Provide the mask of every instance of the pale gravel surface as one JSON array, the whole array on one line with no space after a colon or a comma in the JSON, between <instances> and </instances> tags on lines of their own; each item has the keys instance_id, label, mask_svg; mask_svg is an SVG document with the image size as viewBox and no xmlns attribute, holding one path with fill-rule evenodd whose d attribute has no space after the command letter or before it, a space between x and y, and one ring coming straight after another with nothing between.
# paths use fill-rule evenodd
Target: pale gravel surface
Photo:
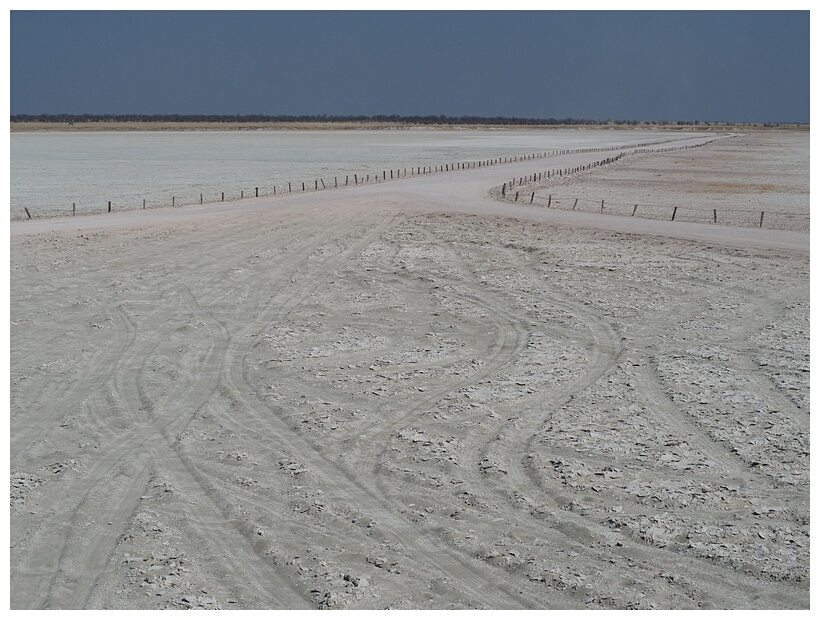
<instances>
[{"instance_id":1,"label":"pale gravel surface","mask_svg":"<svg viewBox=\"0 0 820 620\"><path fill-rule=\"evenodd\" d=\"M600 215L495 201L486 192L510 176L536 172L524 163L312 195L214 206L11 223L11 608L336 608L809 609L809 234ZM577 176L573 189L591 188L603 174L630 175L625 161ZM707 167L728 139L685 152L690 168ZM731 138L733 149L747 140L765 160L768 134ZM578 166L601 155L555 157L554 166ZM744 171L725 167L724 182L749 183ZM645 155L642 161L662 162L667 155Z\"/></svg>"}]
</instances>

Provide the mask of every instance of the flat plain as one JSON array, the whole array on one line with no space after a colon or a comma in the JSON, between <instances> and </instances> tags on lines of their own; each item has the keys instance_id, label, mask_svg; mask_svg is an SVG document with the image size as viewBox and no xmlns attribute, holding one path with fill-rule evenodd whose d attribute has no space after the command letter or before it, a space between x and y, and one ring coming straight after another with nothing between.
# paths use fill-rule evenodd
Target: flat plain
<instances>
[{"instance_id":1,"label":"flat plain","mask_svg":"<svg viewBox=\"0 0 820 620\"><path fill-rule=\"evenodd\" d=\"M809 609L809 232L575 211L542 201L551 194L632 203L637 187L651 187L652 202L702 208L705 191L680 191L681 174L701 174L699 190L720 182L721 199L742 207L754 185L780 188L756 192L750 213L808 199L808 171L781 184L771 157L793 134L765 132L722 139L677 153L631 155L608 166L532 184L538 202L499 200L500 184L537 171L586 165L609 154L583 153L290 197L11 224L10 531L11 608L385 609Z\"/></svg>"}]
</instances>

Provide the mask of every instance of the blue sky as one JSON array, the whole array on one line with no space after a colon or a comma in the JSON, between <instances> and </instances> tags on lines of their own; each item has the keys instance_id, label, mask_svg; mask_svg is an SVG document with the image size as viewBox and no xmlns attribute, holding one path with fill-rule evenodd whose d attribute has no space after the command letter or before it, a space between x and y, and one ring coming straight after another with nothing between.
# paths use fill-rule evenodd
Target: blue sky
<instances>
[{"instance_id":1,"label":"blue sky","mask_svg":"<svg viewBox=\"0 0 820 620\"><path fill-rule=\"evenodd\" d=\"M12 11L10 17L10 114L74 113L111 114L465 115L630 120L682 120L753 122L809 122L810 12L459 11L383 12L249 12Z\"/></svg>"}]
</instances>

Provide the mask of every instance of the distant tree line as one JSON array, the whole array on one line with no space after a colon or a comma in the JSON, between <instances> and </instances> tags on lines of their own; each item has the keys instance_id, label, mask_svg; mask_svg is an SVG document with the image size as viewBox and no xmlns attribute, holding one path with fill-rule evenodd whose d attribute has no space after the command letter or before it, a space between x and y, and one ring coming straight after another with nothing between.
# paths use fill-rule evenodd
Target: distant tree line
<instances>
[{"instance_id":1,"label":"distant tree line","mask_svg":"<svg viewBox=\"0 0 820 620\"><path fill-rule=\"evenodd\" d=\"M152 115L134 114L42 114L36 115L18 114L11 116L11 122L78 123L108 122L183 123L363 123L388 123L418 125L579 125L602 125L634 126L646 122L635 120L598 120L567 118L537 118L461 116L456 117L439 115L416 116L384 115L369 116L335 115L207 115L161 114ZM700 125L709 126L709 122L689 121L647 121L656 125Z\"/></svg>"}]
</instances>

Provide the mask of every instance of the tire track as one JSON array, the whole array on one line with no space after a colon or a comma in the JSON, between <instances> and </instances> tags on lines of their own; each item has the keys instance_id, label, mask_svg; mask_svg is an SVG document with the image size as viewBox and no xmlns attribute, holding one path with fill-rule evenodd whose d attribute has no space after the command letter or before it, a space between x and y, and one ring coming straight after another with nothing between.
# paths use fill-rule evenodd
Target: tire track
<instances>
[{"instance_id":1,"label":"tire track","mask_svg":"<svg viewBox=\"0 0 820 620\"><path fill-rule=\"evenodd\" d=\"M516 495L542 495L543 489L532 479L527 479L529 474L524 463L524 454L530 452L529 445L530 439L549 416L551 411L568 401L575 395L593 385L612 370L624 351L620 338L608 324L585 312L580 305L559 302L552 296L549 301L554 306L561 306L564 311L582 318L594 333L591 343L596 354L582 376L571 382L558 392L551 394L546 404L546 416L520 418L504 432L498 433L496 445L490 446L482 453L487 454L491 447L495 453L509 456L506 468L512 481L505 479L503 485L498 486L494 494L503 501L515 500ZM462 475L479 494L482 489L486 489L486 482L479 479L474 470L462 468ZM737 473L737 462L721 451L712 452L712 456L724 464L728 473ZM559 536L568 537L567 543L580 548L586 547L587 541L585 537L574 537L565 533L578 529L570 527L561 529ZM611 534L607 531L600 529L599 525L587 519L581 519L587 529L598 529L602 539ZM690 576L694 579L702 568L694 568ZM635 552L641 552L647 548L639 545L633 548ZM533 520L519 513L519 518L525 522ZM528 447L524 450L516 449L522 441ZM541 525L536 519L529 527L537 528ZM559 508L557 501L553 500L549 503L555 508ZM700 562L696 560L692 564L699 567ZM493 307L504 307L499 303Z\"/></svg>"},{"instance_id":2,"label":"tire track","mask_svg":"<svg viewBox=\"0 0 820 620\"><path fill-rule=\"evenodd\" d=\"M79 381L62 380L61 387L56 388L61 394L56 401L43 391L39 391L35 401L26 406L26 414L16 416L11 426L11 459L13 466L24 467L21 459L31 448L34 442L43 438L43 428L53 426L56 416L75 409L109 381L111 376L109 369L119 366L127 349L134 344L137 333L134 323L122 309L132 301L127 299L109 305L107 314L112 317L117 328L116 337L111 347L102 348L83 371ZM214 230L204 236L182 237L174 241L182 241L175 247L167 248L167 252L175 255L177 262L176 269L165 267L161 273L172 281L179 278L173 272L190 273L181 263L182 257L203 245L213 245L226 238L234 238L232 233L245 230L245 224L240 222L223 229ZM197 259L193 266L199 273L209 273L218 264L229 270L247 259L246 248L248 241L241 235L235 235L242 240L234 245L233 252L241 252L239 259L226 260L225 255L229 247L220 245L220 252L211 254L204 262L200 254L191 252ZM135 259L131 253L118 253L113 259L98 267L84 270L85 277L107 276L112 268L119 273L127 273L133 269L133 264L143 262ZM143 320L145 325L159 324L169 319L176 310L176 306L170 308L165 297L180 292L171 287L161 289L159 307ZM290 240L296 234L315 231L311 223L295 216L284 217L287 229L280 232ZM98 421L103 423L108 416L100 416ZM290 230L295 224L297 230ZM41 350L33 346L31 350Z\"/></svg>"},{"instance_id":3,"label":"tire track","mask_svg":"<svg viewBox=\"0 0 820 620\"><path fill-rule=\"evenodd\" d=\"M112 346L100 349L90 361L88 367L77 381L64 380L57 389L62 393L55 401L40 391L33 402L26 406L25 415L16 416L15 422L11 424L10 435L10 459L17 467L22 467L21 457L30 451L34 442L43 439L43 429L53 426L57 419L68 411L73 411L81 404L83 400L104 386L109 379L106 369L111 368L135 342L136 332L134 324L122 311L120 307L115 307L111 313L117 327L117 332Z\"/></svg>"},{"instance_id":4,"label":"tire track","mask_svg":"<svg viewBox=\"0 0 820 620\"><path fill-rule=\"evenodd\" d=\"M230 366L227 381L236 397L254 412L258 422L266 426L275 440L285 445L303 461L326 483L324 494L327 499L340 505L349 506L375 517L383 534L393 539L405 548L414 550L414 562L422 575L433 569L443 575L460 574L459 584L475 601L493 608L531 606L531 601L523 601L517 593L498 590L489 574L474 566L466 567L458 557L452 557L452 549L426 535L422 535L387 503L380 498L354 474L335 462L328 461L308 440L292 430L277 416L271 416L269 407L255 399L249 399L244 396L252 391L246 380L244 370L245 358L256 341L251 341L234 353L234 361ZM299 305L304 298L327 274L336 269L355 251L367 246L382 234L393 221L387 221L376 227L363 239L314 274L309 282L302 284L301 292L295 293L280 304L272 319L260 325L252 325L245 335L266 331L274 323L282 320ZM233 418L233 423L247 425L244 421ZM248 431L259 431L253 427L248 427Z\"/></svg>"},{"instance_id":5,"label":"tire track","mask_svg":"<svg viewBox=\"0 0 820 620\"><path fill-rule=\"evenodd\" d=\"M83 525L79 521L83 506L92 501L92 493L114 478L121 465L130 459L143 464L142 443L138 440L139 426L146 422L128 408L128 404L118 398L109 403L113 408L97 414L89 413L89 417L97 423L95 431L105 432L107 443L100 446L102 450L94 455L94 463L82 478L77 479L64 495L48 497L54 509L46 505L45 510L50 516L40 524L41 536L29 541L26 550L30 563L55 556L57 562L49 569L38 568L36 572L49 571L52 575L46 588L42 584L32 593L19 586L12 590L21 597L25 607L42 608L46 605L55 605L66 608L80 608L86 599L85 582L77 584L69 578L59 583L62 565L71 565L73 571L83 574L103 569L101 565L95 566L84 563L93 559L98 549L114 546L111 540L118 533L110 533L100 536L89 545L81 543L75 546L75 538L84 539ZM104 375L106 384L109 380L116 386L131 368L139 368L160 343L149 336L138 341L135 336L131 341L131 346L121 354L113 369ZM118 510L120 505L133 506L132 498L140 489L131 489L126 497L121 495L122 487L108 489L114 496L112 503L102 502L101 509L115 512L110 521L124 522ZM166 319L155 324L166 324L175 311L179 298L174 295L172 303L165 303L152 314L156 319L163 315ZM106 404L106 399L93 399L92 403ZM72 553L86 558L78 563ZM116 428L125 421L125 428Z\"/></svg>"},{"instance_id":6,"label":"tire track","mask_svg":"<svg viewBox=\"0 0 820 620\"><path fill-rule=\"evenodd\" d=\"M130 303L126 300L109 305L106 314L113 319L117 330L111 345L103 348L93 357L82 371L79 380L64 379L51 391L60 393L56 401L50 392L39 390L36 399L26 406L26 415L16 415L11 427L11 460L17 468L25 466L20 461L21 457L29 451L34 441L43 439L43 429L54 425L56 417L77 408L84 400L103 387L110 378L109 369L116 366L137 337L134 322L123 312L123 306ZM222 245L221 252L210 255L204 262L201 256L189 251L197 249L202 245L215 245L222 239L229 238L245 229L244 223L239 222L222 229L214 230L202 236L176 238L174 247L166 248L166 252L177 257L177 261L189 254L197 256L196 268L203 273L208 273L216 264L225 264L224 254L226 247ZM143 263L129 252L115 253L113 258L95 267L84 267L83 274L86 281L103 280L112 272L128 274L134 270L133 265ZM166 287L160 295L160 306L145 319L144 324L159 323L171 316L176 308L169 308L164 297L172 291ZM310 223L294 218L285 218L292 226L294 219L303 230L312 231ZM175 279L171 268L162 270L171 280ZM43 351L48 347L31 347L32 351ZM43 275L43 280L51 280L51 275ZM235 235L243 240L242 235ZM240 245L244 248L245 240Z\"/></svg>"},{"instance_id":7,"label":"tire track","mask_svg":"<svg viewBox=\"0 0 820 620\"><path fill-rule=\"evenodd\" d=\"M135 375L170 332L150 332L135 345L136 335L133 324L117 307L121 325L131 326L132 332L128 342L131 348L127 351L112 351L109 362L119 356L112 372L93 376L98 385L89 386L96 389L114 377L125 397L107 404L117 406L117 412L110 411L94 417L98 424L96 431L107 434L107 438L120 437L104 453L95 455L95 464L80 483L72 488L71 498L64 502L70 506L69 514L79 515L82 506L90 500L90 496L112 473L117 464L133 458L139 462L141 451L158 440L154 435L151 440L140 441L140 437L152 429L133 428L133 424L144 417L152 408L142 393ZM91 548L71 544L78 528L62 527L58 522L50 524L42 523L39 530L58 532L57 539L49 535L39 548L62 549L57 555L57 566L67 563L79 564L79 570L87 572L95 570L95 562L114 549L113 535L99 537ZM60 597L53 593L56 576L51 581L51 588L43 588L45 576L38 582L37 592L45 603L80 608L87 599L89 588L67 592L63 586ZM192 300L190 292L176 292L173 304L165 303L150 316L146 324L153 326L168 326L176 312L181 296L189 305ZM139 491L135 486L128 495L114 497L111 502L101 502L103 511L112 507L135 505L134 496L139 497ZM194 412L210 394L195 384L189 391L199 397L195 403ZM30 540L26 549L30 558L42 558L51 555L43 551L36 553L36 540ZM215 350L213 331L209 355L212 369L222 369L219 360L213 358ZM131 418L131 430L118 428L122 421ZM190 420L191 415L182 417L182 422L176 425L182 429ZM161 420L166 428L175 423L172 418ZM18 441L18 454L28 446ZM118 512L109 520L123 522ZM129 403L138 403L136 410L129 411ZM44 570L28 568L23 574ZM222 331L217 335L227 341L227 334ZM46 576L56 568L45 569ZM24 592L19 586L14 592Z\"/></svg>"},{"instance_id":8,"label":"tire track","mask_svg":"<svg viewBox=\"0 0 820 620\"><path fill-rule=\"evenodd\" d=\"M508 433L499 433L501 439L493 449L496 454L509 455L505 466L510 475L497 488L500 495L513 501L517 493L520 497L533 496L545 499L556 515L566 514L561 508L559 498L565 494L564 490L544 488L526 465L526 454L532 452L530 445L538 429L556 409L576 395L590 387L611 371L624 351L619 338L606 323L585 312L581 306L571 304L564 309L582 318L588 325L593 326L594 341L606 343L592 365L592 369L547 400L544 407L547 413L545 417L517 419L516 424L510 425ZM726 571L706 559L682 555L628 539L620 541L628 557L644 557L645 563L657 565L660 572L664 566L676 564L676 569L692 584L705 584L704 574L710 575L712 581L727 580ZM718 480L728 477L746 477L745 466L735 456L716 444L704 431L694 424L683 421L668 407L660 405L664 424L684 437L693 438L691 446L704 451L721 466L723 474ZM573 512L567 527L558 527L556 535L567 539L567 543L582 548L589 546L588 533L592 531L599 540L611 539L612 532L595 519ZM638 392L644 394L657 406L666 397L652 399L652 395L659 396L659 389L648 384L645 370L637 373ZM738 593L760 587L760 580L740 574L733 574L727 579L736 584ZM769 600L774 605L781 605L783 599L797 601L801 595L795 591L793 599L774 588L763 587ZM749 601L730 593L715 605L731 608L747 605ZM530 519L533 528L539 527L539 519ZM782 498L786 500L793 494L786 490ZM472 481L480 489L480 483L473 474ZM515 447L522 444L526 446L524 451ZM574 525L580 522L584 526L580 529ZM563 518L557 515L556 519L559 523ZM531 500L524 505L533 506ZM618 498L622 504L626 498Z\"/></svg>"}]
</instances>

